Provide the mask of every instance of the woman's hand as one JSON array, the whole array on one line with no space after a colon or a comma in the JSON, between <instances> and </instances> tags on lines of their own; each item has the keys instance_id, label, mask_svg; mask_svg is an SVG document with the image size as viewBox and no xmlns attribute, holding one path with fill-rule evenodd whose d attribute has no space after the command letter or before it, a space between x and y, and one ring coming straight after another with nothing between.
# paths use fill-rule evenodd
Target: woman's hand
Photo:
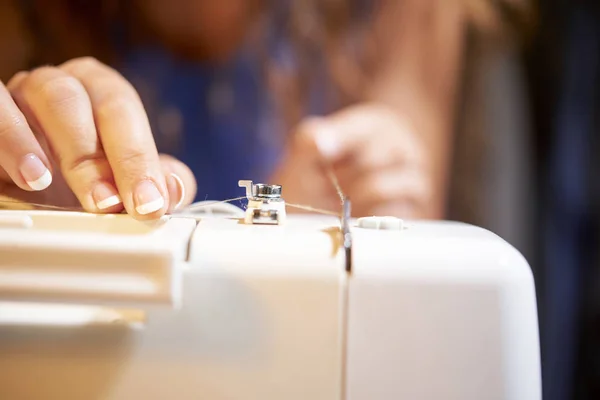
<instances>
[{"instance_id":1,"label":"woman's hand","mask_svg":"<svg viewBox=\"0 0 600 400\"><path fill-rule=\"evenodd\" d=\"M196 188L192 173L187 167L175 159L158 154L143 105L136 91L122 76L112 69L91 58L84 58L70 61L57 67L44 67L28 72L19 72L4 86L0 81L0 195L31 202L69 206L80 204L86 211L100 213L125 211L140 219L154 219L184 203L190 203L194 197Z\"/></svg>"},{"instance_id":2,"label":"woman's hand","mask_svg":"<svg viewBox=\"0 0 600 400\"><path fill-rule=\"evenodd\" d=\"M283 196L287 201L335 211L340 210L340 200L327 174L328 169L335 175L342 190L352 201L352 212L354 216L380 215L391 215L407 218L438 218L432 204L432 180L424 147L411 127L395 112L383 106L370 104L365 104L352 107L325 118L311 118L300 125L284 162L272 181L283 185Z\"/></svg>"}]
</instances>

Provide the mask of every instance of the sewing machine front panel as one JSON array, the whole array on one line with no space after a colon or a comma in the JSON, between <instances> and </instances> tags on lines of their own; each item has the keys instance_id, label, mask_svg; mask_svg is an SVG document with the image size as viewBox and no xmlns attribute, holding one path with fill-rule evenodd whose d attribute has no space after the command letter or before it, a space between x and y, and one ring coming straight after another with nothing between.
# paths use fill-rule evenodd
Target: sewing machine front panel
<instances>
[{"instance_id":1,"label":"sewing machine front panel","mask_svg":"<svg viewBox=\"0 0 600 400\"><path fill-rule=\"evenodd\" d=\"M0 398L103 399L268 399L340 399L342 390L343 342L343 304L346 281L343 258L337 250L336 219L327 219L316 225L301 218L285 226L244 226L236 219L207 218L200 220L191 240L189 260L178 264L182 277L181 308L146 306L144 321L135 325L104 323L56 326L0 326Z\"/></svg>"}]
</instances>

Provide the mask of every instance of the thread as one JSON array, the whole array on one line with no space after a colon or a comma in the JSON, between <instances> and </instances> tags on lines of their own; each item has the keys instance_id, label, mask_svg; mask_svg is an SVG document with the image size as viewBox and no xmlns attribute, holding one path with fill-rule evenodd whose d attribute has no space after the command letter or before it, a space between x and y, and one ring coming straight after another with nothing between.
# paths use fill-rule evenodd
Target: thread
<instances>
[{"instance_id":1,"label":"thread","mask_svg":"<svg viewBox=\"0 0 600 400\"><path fill-rule=\"evenodd\" d=\"M50 205L46 204L27 202L20 201L18 200L14 200L0 199L0 205L5 204L12 204L22 206L36 207L38 208L54 210L60 211L64 211L83 212L84 210L83 208L73 207L67 207Z\"/></svg>"},{"instance_id":2,"label":"thread","mask_svg":"<svg viewBox=\"0 0 600 400\"><path fill-rule=\"evenodd\" d=\"M196 210L212 206L217 204L228 203L239 200L246 199L246 196L241 196L233 198L217 201L206 203L207 202L202 202L202 204L194 203L191 204L183 209L182 212L192 212Z\"/></svg>"},{"instance_id":3,"label":"thread","mask_svg":"<svg viewBox=\"0 0 600 400\"><path fill-rule=\"evenodd\" d=\"M313 207L305 205L297 204L286 202L286 206L290 207L304 210L326 215L339 216L339 213L334 212L327 210Z\"/></svg>"},{"instance_id":4,"label":"thread","mask_svg":"<svg viewBox=\"0 0 600 400\"><path fill-rule=\"evenodd\" d=\"M326 174L340 198L341 205L342 204L343 204L346 197L342 190L338 180L332 169L330 167L326 167L325 170L326 170Z\"/></svg>"},{"instance_id":5,"label":"thread","mask_svg":"<svg viewBox=\"0 0 600 400\"><path fill-rule=\"evenodd\" d=\"M39 203L25 202L17 200L5 199L0 198L0 206L5 205L18 205L22 207L33 207L39 209L76 212L86 212L82 207L69 207L57 206ZM211 202L193 203L179 211L175 214L192 213L218 204L229 203L240 200L246 199L246 195L233 198ZM343 213L343 210L337 213L329 210L313 207L309 205L297 204L286 202L286 206L319 214L336 216L340 217ZM340 198L341 205L343 205L346 197L342 190L336 177L331 168L325 166L326 173L333 187Z\"/></svg>"},{"instance_id":6,"label":"thread","mask_svg":"<svg viewBox=\"0 0 600 400\"><path fill-rule=\"evenodd\" d=\"M86 212L82 207L69 207L57 206L45 204L28 202L24 202L16 200L10 200L0 199L0 205L15 205L29 207L34 207L39 209L43 209L60 211L81 212ZM247 198L244 196L237 197L208 203L198 204L191 204L175 214L186 213L192 213L218 204L229 203ZM339 213L334 212L327 210L314 207L307 205L297 204L286 202L286 206L289 207L325 215L339 216Z\"/></svg>"}]
</instances>

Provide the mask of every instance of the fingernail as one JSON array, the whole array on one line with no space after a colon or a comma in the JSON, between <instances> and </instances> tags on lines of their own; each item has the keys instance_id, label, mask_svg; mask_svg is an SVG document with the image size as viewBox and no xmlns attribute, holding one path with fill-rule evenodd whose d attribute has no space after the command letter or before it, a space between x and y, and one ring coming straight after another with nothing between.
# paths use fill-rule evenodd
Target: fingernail
<instances>
[{"instance_id":1,"label":"fingernail","mask_svg":"<svg viewBox=\"0 0 600 400\"><path fill-rule=\"evenodd\" d=\"M136 210L139 214L144 215L155 212L163 208L164 204L164 199L154 182L149 180L145 180L139 183L135 191L135 200Z\"/></svg>"},{"instance_id":2,"label":"fingernail","mask_svg":"<svg viewBox=\"0 0 600 400\"><path fill-rule=\"evenodd\" d=\"M52 182L52 176L49 170L39 158L34 154L27 154L23 159L20 166L20 171L23 177L30 188L36 191L40 191L49 187Z\"/></svg>"},{"instance_id":3,"label":"fingernail","mask_svg":"<svg viewBox=\"0 0 600 400\"><path fill-rule=\"evenodd\" d=\"M323 157L328 158L333 158L337 155L339 151L339 147L337 142L330 133L327 128L321 127L314 133L314 139L319 152Z\"/></svg>"},{"instance_id":4,"label":"fingernail","mask_svg":"<svg viewBox=\"0 0 600 400\"><path fill-rule=\"evenodd\" d=\"M185 196L185 188L183 182L179 176L173 173L171 173L167 178L167 185L169 192L170 198L174 200L177 199L177 202L173 208L174 211L179 208L182 204L184 200Z\"/></svg>"},{"instance_id":5,"label":"fingernail","mask_svg":"<svg viewBox=\"0 0 600 400\"><path fill-rule=\"evenodd\" d=\"M122 200L119 195L116 189L110 184L102 182L97 185L94 189L92 196L95 202L98 209L104 210L122 203Z\"/></svg>"}]
</instances>

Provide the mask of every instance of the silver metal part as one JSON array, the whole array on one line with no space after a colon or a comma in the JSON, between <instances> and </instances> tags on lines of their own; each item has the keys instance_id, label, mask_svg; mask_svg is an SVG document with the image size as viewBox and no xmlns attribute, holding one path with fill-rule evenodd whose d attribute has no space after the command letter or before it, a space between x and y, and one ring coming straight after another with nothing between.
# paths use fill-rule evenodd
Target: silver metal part
<instances>
[{"instance_id":1,"label":"silver metal part","mask_svg":"<svg viewBox=\"0 0 600 400\"><path fill-rule=\"evenodd\" d=\"M352 267L352 236L350 230L351 207L351 203L348 197L344 197L342 205L341 226L343 238L343 244L345 251L345 255L346 259L345 268L348 273L351 273Z\"/></svg>"},{"instance_id":2,"label":"silver metal part","mask_svg":"<svg viewBox=\"0 0 600 400\"><path fill-rule=\"evenodd\" d=\"M249 180L240 180L238 184L246 189L246 198L255 200L264 199L281 199L282 191L282 185L274 185L259 183L255 184Z\"/></svg>"},{"instance_id":3,"label":"silver metal part","mask_svg":"<svg viewBox=\"0 0 600 400\"><path fill-rule=\"evenodd\" d=\"M285 202L282 196L282 186L265 184L260 183L256 184L249 180L239 180L239 186L246 188L246 196L248 200L248 206L245 219L246 223L257 224L279 224L286 218L285 206Z\"/></svg>"},{"instance_id":4,"label":"silver metal part","mask_svg":"<svg viewBox=\"0 0 600 400\"><path fill-rule=\"evenodd\" d=\"M282 189L281 185L271 185L263 184L259 183L252 186L252 193L254 197L258 198L281 199Z\"/></svg>"}]
</instances>

